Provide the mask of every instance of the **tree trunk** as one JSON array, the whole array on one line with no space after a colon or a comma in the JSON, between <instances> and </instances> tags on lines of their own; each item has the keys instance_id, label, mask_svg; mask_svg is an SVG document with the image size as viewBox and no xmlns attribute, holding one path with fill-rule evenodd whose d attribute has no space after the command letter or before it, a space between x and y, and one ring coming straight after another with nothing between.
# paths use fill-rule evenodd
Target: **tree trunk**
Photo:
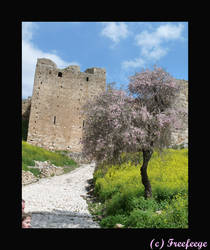
<instances>
[{"instance_id":1,"label":"tree trunk","mask_svg":"<svg viewBox=\"0 0 210 250\"><path fill-rule=\"evenodd\" d=\"M152 197L152 191L151 186L147 173L147 169L148 163L152 155L153 151L154 150L143 150L143 164L140 170L141 170L141 174L142 182L145 188L145 197L146 199Z\"/></svg>"}]
</instances>

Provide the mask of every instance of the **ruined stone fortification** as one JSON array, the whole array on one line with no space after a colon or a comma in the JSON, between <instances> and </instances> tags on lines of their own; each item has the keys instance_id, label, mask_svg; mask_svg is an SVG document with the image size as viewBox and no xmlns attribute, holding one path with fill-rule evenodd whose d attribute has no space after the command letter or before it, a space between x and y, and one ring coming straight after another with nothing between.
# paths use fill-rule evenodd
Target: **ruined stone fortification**
<instances>
[{"instance_id":1,"label":"ruined stone fortification","mask_svg":"<svg viewBox=\"0 0 210 250\"><path fill-rule=\"evenodd\" d=\"M82 146L80 142L82 135L85 118L81 115L82 106L86 103L85 102L93 98L106 89L106 73L105 69L97 68L89 68L84 72L80 72L79 66L70 66L64 69L59 69L53 61L43 58L42 59L38 59L35 73L33 93L32 98L22 101L22 116L26 117L30 115L27 141L31 144L51 150L66 150L77 153L82 152ZM182 129L173 131L172 136L172 145L181 143L188 144L188 124L183 124ZM175 105L185 107L188 109L188 82L184 80L177 80L182 88L180 94L175 103Z\"/></svg>"},{"instance_id":2,"label":"ruined stone fortification","mask_svg":"<svg viewBox=\"0 0 210 250\"><path fill-rule=\"evenodd\" d=\"M179 108L183 108L187 110L188 112L188 81L184 80L176 80L180 88L180 92L174 104L175 107ZM178 129L174 129L172 132L172 145L176 145L183 144L188 145L188 117L187 117L185 122L182 123L182 128Z\"/></svg>"},{"instance_id":3,"label":"ruined stone fortification","mask_svg":"<svg viewBox=\"0 0 210 250\"><path fill-rule=\"evenodd\" d=\"M42 58L37 60L34 82L33 93L31 101L31 108L27 141L31 144L51 150L67 150L75 152L80 152L82 148L80 141L82 137L82 133L84 124L84 118L81 114L82 107L86 102L106 89L106 73L105 69L99 68L89 68L84 72L80 72L80 66L70 66L64 69L57 68L56 64L48 59Z\"/></svg>"}]
</instances>

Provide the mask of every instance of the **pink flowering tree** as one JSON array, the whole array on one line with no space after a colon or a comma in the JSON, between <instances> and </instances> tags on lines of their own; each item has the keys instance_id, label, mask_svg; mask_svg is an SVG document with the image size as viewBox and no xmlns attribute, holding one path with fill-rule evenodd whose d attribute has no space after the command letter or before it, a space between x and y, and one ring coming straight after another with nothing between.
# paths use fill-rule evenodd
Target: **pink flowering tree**
<instances>
[{"instance_id":1,"label":"pink flowering tree","mask_svg":"<svg viewBox=\"0 0 210 250\"><path fill-rule=\"evenodd\" d=\"M183 108L179 108L175 105L176 99L179 94L180 89L175 79L162 69L155 66L153 71L148 69L136 74L130 78L129 90L131 94L135 95L135 103L133 107L138 114L138 118L135 120L136 126L142 128L145 134L144 143L142 144L143 160L143 164L141 168L141 172L142 182L145 188L145 197L147 198L152 196L152 192L150 182L147 175L147 167L150 159L155 148L161 150L165 147L168 147L171 143L171 133L173 129L179 129L187 120L187 111Z\"/></svg>"},{"instance_id":2,"label":"pink flowering tree","mask_svg":"<svg viewBox=\"0 0 210 250\"><path fill-rule=\"evenodd\" d=\"M83 151L86 156L99 162L108 161L112 162L117 160L122 152L128 151L128 149L135 146L134 141L130 140L129 136L135 133L130 131L137 128L131 128L132 112L132 106L131 104L133 99L127 96L126 96L125 92L111 89L107 90L109 91L103 93L97 97L94 101L90 102L86 105L84 109L85 121L85 125L83 133Z\"/></svg>"},{"instance_id":3,"label":"pink flowering tree","mask_svg":"<svg viewBox=\"0 0 210 250\"><path fill-rule=\"evenodd\" d=\"M83 139L83 152L92 159L98 162L109 161L114 161L118 160L122 152L143 152L143 163L140 170L142 182L145 188L145 197L148 198L152 196L152 191L149 179L147 173L147 169L148 163L155 148L160 150L170 145L172 128L179 128L186 114L186 110L179 110L174 108L174 103L179 90L175 80L166 72L162 68L154 67L154 70L146 70L136 74L130 78L129 90L131 95L127 96L125 92L110 88L99 96L93 101L88 103L85 108L86 123L85 124Z\"/></svg>"}]
</instances>

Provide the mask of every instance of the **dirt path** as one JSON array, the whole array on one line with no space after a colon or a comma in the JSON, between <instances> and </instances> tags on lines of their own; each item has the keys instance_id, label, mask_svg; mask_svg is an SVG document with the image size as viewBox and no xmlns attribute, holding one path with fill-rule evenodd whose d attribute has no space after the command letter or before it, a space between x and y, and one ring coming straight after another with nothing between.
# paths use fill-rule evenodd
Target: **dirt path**
<instances>
[{"instance_id":1,"label":"dirt path","mask_svg":"<svg viewBox=\"0 0 210 250\"><path fill-rule=\"evenodd\" d=\"M84 164L78 168L66 174L43 179L41 179L36 183L31 184L27 185L22 188L22 197L26 202L25 212L29 212L32 213L32 228L101 228L96 222L92 220L92 217L88 210L86 200L82 197L87 195L87 192L85 188L88 184L87 180L92 178L95 165L93 164Z\"/></svg>"}]
</instances>

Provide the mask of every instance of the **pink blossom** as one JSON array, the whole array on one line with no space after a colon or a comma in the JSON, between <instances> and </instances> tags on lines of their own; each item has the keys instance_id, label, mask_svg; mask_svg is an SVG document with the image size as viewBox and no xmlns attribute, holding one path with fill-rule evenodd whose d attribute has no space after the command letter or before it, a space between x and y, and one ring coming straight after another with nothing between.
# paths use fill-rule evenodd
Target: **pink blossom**
<instances>
[{"instance_id":1,"label":"pink blossom","mask_svg":"<svg viewBox=\"0 0 210 250\"><path fill-rule=\"evenodd\" d=\"M172 77L166 72L160 68L155 67L153 71L147 69L130 77L130 82L129 86L130 94L128 96L125 92L116 90L110 90L101 94L94 100L86 104L84 114L86 117L86 125L84 130L83 143L84 152L97 160L102 161L108 157L110 159L119 156L120 152L133 151L151 148L150 147L154 144L162 147L164 143L167 144L163 131L169 130L171 126L180 127L180 122L178 118L180 114L184 114L184 110L177 112L173 106L172 103L176 95L176 83Z\"/></svg>"}]
</instances>

